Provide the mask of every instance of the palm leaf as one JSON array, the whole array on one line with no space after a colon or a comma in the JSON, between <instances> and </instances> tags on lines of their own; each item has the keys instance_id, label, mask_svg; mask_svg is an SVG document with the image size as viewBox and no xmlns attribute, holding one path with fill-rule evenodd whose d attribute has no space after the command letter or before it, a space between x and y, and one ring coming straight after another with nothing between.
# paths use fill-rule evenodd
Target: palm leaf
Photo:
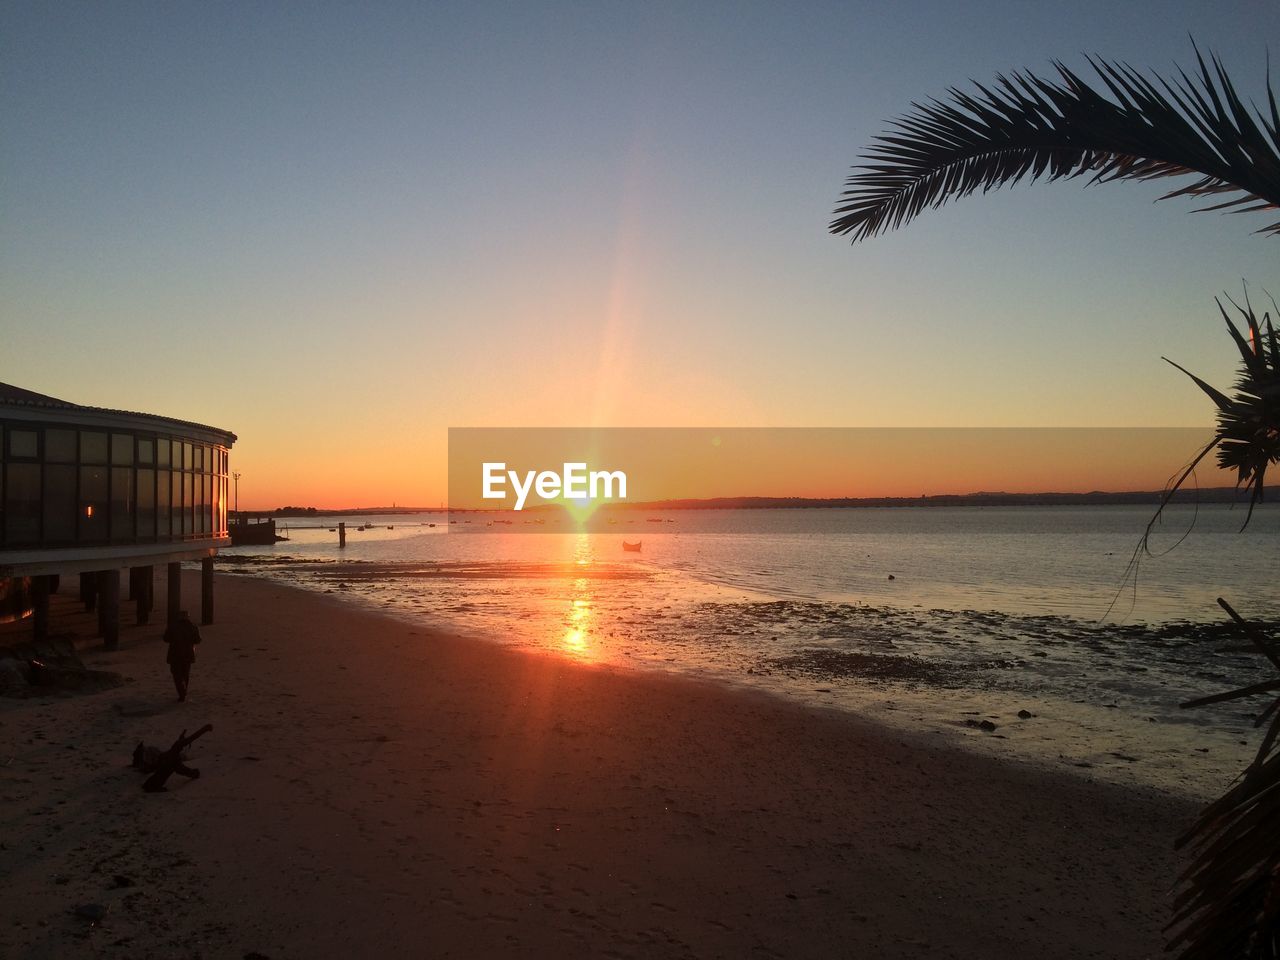
<instances>
[{"instance_id":1,"label":"palm leaf","mask_svg":"<svg viewBox=\"0 0 1280 960\"><path fill-rule=\"evenodd\" d=\"M948 101L931 99L894 123L892 131L878 138L848 180L829 230L857 241L903 225L929 207L937 208L950 199L1023 181L1070 179L1091 173L1091 182L1190 176L1196 179L1161 197L1192 196L1215 200L1203 209L1243 212L1280 208L1280 114L1268 79L1266 112L1245 105L1216 56L1207 63L1197 48L1198 74L1194 80L1181 70L1175 80L1149 79L1125 64L1090 58L1106 94L1095 89L1064 65L1056 61L1057 81L1022 72L999 76L994 87L978 85L972 94L951 87ZM1280 233L1280 221L1261 228L1260 233Z\"/></svg>"},{"instance_id":2,"label":"palm leaf","mask_svg":"<svg viewBox=\"0 0 1280 960\"><path fill-rule=\"evenodd\" d=\"M1179 960L1216 960L1227 957L1248 960L1274 960L1280 956L1280 806L1280 754L1274 750L1280 737L1280 700L1275 700L1259 716L1256 724L1271 723L1251 763L1241 778L1220 798L1203 811L1195 824L1176 841L1178 849L1195 848L1195 857L1180 879L1184 887L1174 900L1173 938L1166 949L1179 951ZM1252 650L1280 669L1280 647L1261 626L1245 620L1221 597L1218 602L1251 643ZM1182 704L1185 708L1265 693L1280 684L1278 679Z\"/></svg>"},{"instance_id":3,"label":"palm leaf","mask_svg":"<svg viewBox=\"0 0 1280 960\"><path fill-rule=\"evenodd\" d=\"M1269 314L1264 314L1260 322L1246 294L1244 307L1227 297L1228 301L1240 314L1249 336L1241 333L1219 300L1217 305L1241 357L1241 365L1233 396L1229 397L1176 363L1169 362L1191 378L1217 404L1217 430L1211 446L1217 446L1219 467L1235 471L1238 485L1250 495L1245 525L1250 521L1255 505L1263 499L1266 473L1269 466L1280 461L1280 344Z\"/></svg>"}]
</instances>

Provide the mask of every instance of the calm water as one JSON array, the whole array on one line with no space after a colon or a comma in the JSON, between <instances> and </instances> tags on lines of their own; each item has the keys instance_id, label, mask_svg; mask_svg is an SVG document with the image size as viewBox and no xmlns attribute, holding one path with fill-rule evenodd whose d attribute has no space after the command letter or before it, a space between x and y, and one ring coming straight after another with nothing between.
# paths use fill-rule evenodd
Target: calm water
<instances>
[{"instance_id":1,"label":"calm water","mask_svg":"<svg viewBox=\"0 0 1280 960\"><path fill-rule=\"evenodd\" d=\"M295 522L288 543L224 551L220 568L282 579L410 619L594 663L692 673L843 709L890 713L983 736L971 725L989 717L1018 749L1169 786L1200 790L1247 754L1240 741L1252 743L1250 704L1182 712L1178 702L1262 677L1255 658L1215 652L1225 644L1216 597L1224 596L1246 617L1280 621L1273 576L1280 553L1280 514L1264 506L1242 534L1243 510L1217 506L1171 510L1135 569L1130 559L1152 512L1148 507L846 509L643 512L599 532L573 534L513 513L494 527L485 515L426 514L348 520L348 546L339 551L332 517ZM643 543L640 552L623 551L622 540ZM1018 721L1019 708L1037 716Z\"/></svg>"}]
</instances>

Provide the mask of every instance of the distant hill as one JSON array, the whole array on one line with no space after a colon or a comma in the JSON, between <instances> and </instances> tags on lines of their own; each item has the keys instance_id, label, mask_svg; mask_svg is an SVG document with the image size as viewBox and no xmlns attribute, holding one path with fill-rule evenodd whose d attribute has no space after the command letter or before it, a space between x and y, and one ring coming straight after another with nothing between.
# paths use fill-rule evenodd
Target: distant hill
<instances>
[{"instance_id":1,"label":"distant hill","mask_svg":"<svg viewBox=\"0 0 1280 960\"><path fill-rule=\"evenodd\" d=\"M916 497L866 497L828 498L780 497L729 497L698 499L691 498L636 502L612 501L603 505L605 509L642 510L856 508L890 507L907 508L973 506L1005 507L1028 506L1115 505L1159 505L1164 491L1011 493L998 491L980 491L966 494L951 494ZM447 507L408 507L394 506L351 508L326 508L287 506L269 511L241 511L247 517L283 517L390 515L409 515L447 510ZM1180 490L1171 498L1174 504L1247 504L1247 497L1231 486ZM1280 487L1266 487L1265 501L1280 501ZM503 512L510 508L478 509L453 508L453 512ZM525 512L558 508L553 503L528 506Z\"/></svg>"},{"instance_id":2,"label":"distant hill","mask_svg":"<svg viewBox=\"0 0 1280 960\"><path fill-rule=\"evenodd\" d=\"M654 510L715 509L843 508L895 507L1016 506L1125 505L1158 505L1164 496L1164 491L1109 492L1101 491L1082 493L1056 492L1030 493L985 492L924 496L916 498L894 497L841 498L765 497L733 497L702 499L678 499L642 502L615 502L607 506L617 509L649 509ZM1231 487L1178 490L1170 500L1176 504L1202 504L1247 503L1248 496ZM1280 488L1268 487L1265 492L1267 500L1275 500L1280 493Z\"/></svg>"}]
</instances>

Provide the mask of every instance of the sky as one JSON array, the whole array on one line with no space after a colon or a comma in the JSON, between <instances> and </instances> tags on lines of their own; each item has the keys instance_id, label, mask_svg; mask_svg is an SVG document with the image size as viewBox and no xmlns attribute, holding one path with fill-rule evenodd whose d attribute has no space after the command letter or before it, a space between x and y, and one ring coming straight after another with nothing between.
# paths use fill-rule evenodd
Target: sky
<instances>
[{"instance_id":1,"label":"sky","mask_svg":"<svg viewBox=\"0 0 1280 960\"><path fill-rule=\"evenodd\" d=\"M1221 55L1242 93L1264 97L1267 44L1280 35L1278 3L903 1L891 3L171 4L0 3L0 326L0 380L72 401L192 419L233 430L242 507L436 504L446 497L449 426L1204 426L1212 405L1162 354L1224 388L1234 380L1233 348L1216 313L1215 294L1271 288L1280 241L1256 234L1266 216L1194 213L1189 201L1156 202L1158 185L1028 184L952 203L893 233L855 245L826 231L851 165L910 103L1014 69L1050 70L1054 58L1083 71L1090 53L1166 73L1194 61L1190 38Z\"/></svg>"}]
</instances>

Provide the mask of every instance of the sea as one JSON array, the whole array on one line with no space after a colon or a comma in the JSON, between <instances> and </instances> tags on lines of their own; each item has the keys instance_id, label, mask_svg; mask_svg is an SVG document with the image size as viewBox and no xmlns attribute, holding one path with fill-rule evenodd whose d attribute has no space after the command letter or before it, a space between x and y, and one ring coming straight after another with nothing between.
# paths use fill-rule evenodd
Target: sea
<instances>
[{"instance_id":1,"label":"sea","mask_svg":"<svg viewBox=\"0 0 1280 960\"><path fill-rule=\"evenodd\" d=\"M1184 709L1184 703L1275 676L1217 601L1222 597L1244 618L1273 633L1280 620L1275 576L1280 558L1280 514L1264 503L1248 521L1242 505L1171 506L1145 539L1153 505L625 511L605 526L579 531L569 518L509 512L320 516L277 521L285 542L221 551L218 571L286 582L430 628L539 651L599 670L663 670L872 718L911 736L932 736L968 749L1056 766L1087 776L1203 798L1219 794L1251 759L1261 737L1254 724L1265 698ZM346 523L346 547L339 547L338 523Z\"/></svg>"}]
</instances>

